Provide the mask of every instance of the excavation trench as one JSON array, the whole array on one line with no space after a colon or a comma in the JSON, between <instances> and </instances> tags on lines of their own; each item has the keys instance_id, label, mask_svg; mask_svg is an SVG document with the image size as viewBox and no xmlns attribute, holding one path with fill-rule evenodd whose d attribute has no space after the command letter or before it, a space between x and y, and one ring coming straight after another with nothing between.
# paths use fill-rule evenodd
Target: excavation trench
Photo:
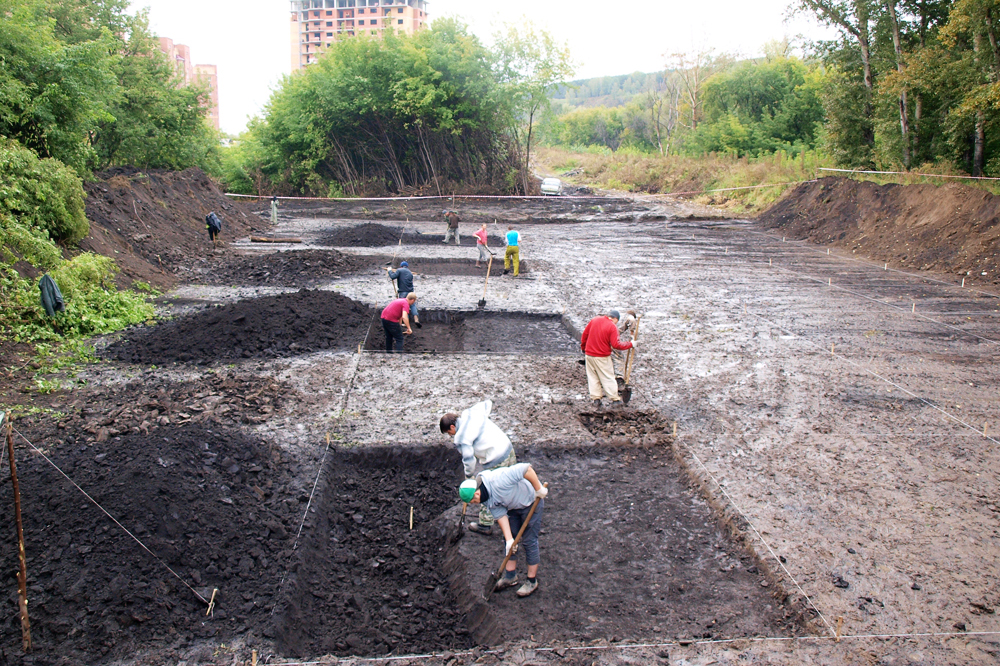
<instances>
[{"instance_id":1,"label":"excavation trench","mask_svg":"<svg viewBox=\"0 0 1000 666\"><path fill-rule=\"evenodd\" d=\"M499 530L487 538L458 528L461 507L455 490L462 477L459 456L450 447L361 449L336 452L325 469L324 484L299 546L298 556L278 606L278 649L285 656L303 658L326 654L372 656L454 650L528 639L544 644L563 642L739 638L754 635L792 635L801 631L794 612L775 597L757 563L729 536L704 500L687 485L670 449L670 438L657 414L585 416L599 434L598 444L571 447L549 446L517 450L551 486L544 508L538 592L523 600L510 592L495 593L488 604L482 598L483 584L504 553ZM474 506L464 522L476 519ZM519 577L525 576L522 556Z\"/></svg>"},{"instance_id":2,"label":"excavation trench","mask_svg":"<svg viewBox=\"0 0 1000 666\"><path fill-rule=\"evenodd\" d=\"M466 311L425 310L420 312L421 328L411 327L414 334L405 336L404 348L407 353L533 353L551 355L579 353L579 344L572 334L570 326L562 315L488 310ZM372 322L365 348L371 351L385 350L385 335L381 320L376 318Z\"/></svg>"}]
</instances>

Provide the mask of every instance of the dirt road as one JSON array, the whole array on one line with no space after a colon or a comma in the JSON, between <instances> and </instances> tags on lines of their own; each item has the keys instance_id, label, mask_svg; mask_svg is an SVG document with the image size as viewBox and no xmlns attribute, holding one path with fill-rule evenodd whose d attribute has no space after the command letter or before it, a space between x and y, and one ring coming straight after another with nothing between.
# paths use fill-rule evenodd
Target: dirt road
<instances>
[{"instance_id":1,"label":"dirt road","mask_svg":"<svg viewBox=\"0 0 1000 666\"><path fill-rule=\"evenodd\" d=\"M239 604L220 607L232 619L196 627L173 621L170 610L149 620L99 621L102 639L94 644L78 636L100 612L39 579L41 644L74 641L79 654L139 662L164 658L199 663L246 661L252 647L277 662L333 655L438 654L412 663L904 664L990 664L1000 656L998 564L1000 415L997 397L1000 297L898 270L764 232L752 222L680 220L691 211L645 204L641 214L588 209L581 223L545 223L547 201L538 201L523 234L522 256L532 268L522 277L490 277L485 316L474 313L484 284L459 261L474 262L475 246L420 243L335 247L339 252L373 259L369 267L309 283L376 309L392 295L381 264L388 256L436 267L415 277L421 310L447 328L451 347L434 347L444 328L411 343L424 354L380 354L379 329L340 322L329 329L359 332L350 344L296 348L292 338L244 360L143 359L144 366L105 364L91 371L59 425L41 420L25 426L28 437L85 458L101 439L130 446L132 428L161 437L177 424L234 429L260 443L231 473L260 489L260 515L280 539L243 562L224 553L190 566L184 538L168 543L181 578L195 571L202 586L233 590ZM437 449L451 444L437 429L438 417L491 398L496 422L511 434L519 456L551 482L538 593L525 601L499 594L487 609L472 597L501 549L499 539L447 534L458 509L448 496L458 470ZM566 342L593 316L614 307L644 314L631 410L616 418L591 413L580 356ZM289 216L278 231L303 238L302 248L272 248L268 251L310 251L357 220ZM183 286L171 294L189 311L200 303L225 304L252 294L243 286ZM387 227L433 235L444 225L410 209L406 219L371 214ZM210 520L243 519L255 492L229 493ZM246 404L226 388L252 378L269 383ZM29 570L54 569L48 550L29 547ZM142 520L149 533L171 541L154 506ZM87 567L79 535L60 567ZM415 463L393 467L391 446L414 451ZM180 535L204 530L180 515L171 530ZM5 646L19 642L14 621L3 626ZM406 527L407 508L416 507L418 535ZM58 525L58 505L34 509ZM441 634L437 642L413 631L419 625ZM205 494L223 484L205 471ZM142 622L155 626L155 639L143 640ZM316 335L282 325L283 336ZM265 293L293 292L297 285L284 283ZM45 464L29 457L24 474ZM175 582L162 598L185 592Z\"/></svg>"}]
</instances>

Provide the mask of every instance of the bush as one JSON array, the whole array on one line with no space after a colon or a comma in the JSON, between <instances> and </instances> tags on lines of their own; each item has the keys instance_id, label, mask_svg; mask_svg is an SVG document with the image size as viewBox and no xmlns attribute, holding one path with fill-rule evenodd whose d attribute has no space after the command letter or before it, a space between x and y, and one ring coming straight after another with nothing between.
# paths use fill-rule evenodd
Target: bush
<instances>
[{"instance_id":1,"label":"bush","mask_svg":"<svg viewBox=\"0 0 1000 666\"><path fill-rule=\"evenodd\" d=\"M48 237L54 240L74 244L89 234L89 224L85 215L84 193L80 179L73 170L54 159L40 159L30 150L11 140L0 140L0 218L9 216L25 230L19 234L21 246L28 240L25 234L38 238ZM10 228L10 221L3 225Z\"/></svg>"}]
</instances>

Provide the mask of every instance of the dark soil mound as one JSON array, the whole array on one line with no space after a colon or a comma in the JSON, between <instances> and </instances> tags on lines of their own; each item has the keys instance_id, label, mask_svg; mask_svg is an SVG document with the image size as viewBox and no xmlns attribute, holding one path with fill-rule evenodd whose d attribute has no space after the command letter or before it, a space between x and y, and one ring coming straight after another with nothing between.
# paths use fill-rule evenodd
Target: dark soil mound
<instances>
[{"instance_id":1,"label":"dark soil mound","mask_svg":"<svg viewBox=\"0 0 1000 666\"><path fill-rule=\"evenodd\" d=\"M765 227L778 229L789 236L851 249L862 255L902 267L972 276L980 282L1000 282L998 259L1000 251L1000 198L984 191L960 185L883 185L840 178L824 178L814 182L801 184L759 217Z\"/></svg>"},{"instance_id":2,"label":"dark soil mound","mask_svg":"<svg viewBox=\"0 0 1000 666\"><path fill-rule=\"evenodd\" d=\"M471 647L471 639L463 617L449 591L448 575L442 566L441 542L432 523L442 512L456 504L456 489L462 478L460 458L451 446L426 449L383 449L337 453L327 461L327 483L299 547L299 562L289 579L276 614L279 618L278 649L289 656L302 657L326 654L379 655L391 652L408 653ZM411 506L413 511L413 529L408 528Z\"/></svg>"},{"instance_id":3,"label":"dark soil mound","mask_svg":"<svg viewBox=\"0 0 1000 666\"><path fill-rule=\"evenodd\" d=\"M391 227L374 223L368 223L339 229L315 242L319 245L333 247L377 247L398 245L402 237L402 244L411 245L442 243L444 239L444 222L442 222L442 234L424 234L411 231L406 233L403 227ZM464 228L460 227L461 243L471 247L478 243L472 233L475 229L467 224ZM504 248L507 242L499 236L489 234L488 241L491 248Z\"/></svg>"},{"instance_id":4,"label":"dark soil mound","mask_svg":"<svg viewBox=\"0 0 1000 666\"><path fill-rule=\"evenodd\" d=\"M257 215L250 204L230 201L203 171L193 168L181 172L116 168L98 174L95 182L86 183L86 214L91 224L91 232L80 244L81 249L112 257L122 270L121 281L126 285L139 279L158 287L169 288L176 283L178 269L194 259L228 251L224 241L218 248L208 240L204 217L214 210L223 221L222 240L228 241L268 227L269 223Z\"/></svg>"},{"instance_id":5,"label":"dark soil mound","mask_svg":"<svg viewBox=\"0 0 1000 666\"><path fill-rule=\"evenodd\" d=\"M275 492L289 482L279 471L280 454L265 443L236 431L186 426L159 430L154 438L137 433L86 445L82 431L65 431L63 443L46 442L48 457L179 575L183 584L39 456L19 446L18 465L27 554L28 581L35 664L97 663L134 657L139 651L168 647L183 648L205 638L228 643L231 637L258 634L267 625L301 511L300 502ZM5 614L2 630L5 646L20 646L20 627L16 611ZM16 548L3 548L0 564L6 572L17 571ZM207 607L184 583L208 599L219 588L214 615L206 617ZM12 507L11 484L0 486L0 503Z\"/></svg>"},{"instance_id":6,"label":"dark soil mound","mask_svg":"<svg viewBox=\"0 0 1000 666\"><path fill-rule=\"evenodd\" d=\"M322 350L346 350L354 348L363 340L372 319L373 310L334 292L302 290L298 292L244 300L233 304L217 307L151 327L134 330L124 339L109 346L104 354L128 363L155 364L182 362L208 363L230 359L289 356Z\"/></svg>"},{"instance_id":7,"label":"dark soil mound","mask_svg":"<svg viewBox=\"0 0 1000 666\"><path fill-rule=\"evenodd\" d=\"M187 281L205 284L236 284L252 286L284 286L299 287L314 286L340 276L382 266L388 258L366 257L341 253L335 250L296 250L253 255L232 255L217 259L202 260L195 265L185 277Z\"/></svg>"}]
</instances>

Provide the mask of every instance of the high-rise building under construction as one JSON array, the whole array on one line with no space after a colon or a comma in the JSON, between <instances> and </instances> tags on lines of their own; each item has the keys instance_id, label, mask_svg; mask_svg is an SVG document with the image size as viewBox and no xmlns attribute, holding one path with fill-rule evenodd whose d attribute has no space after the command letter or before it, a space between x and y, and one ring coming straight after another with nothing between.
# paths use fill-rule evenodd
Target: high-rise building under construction
<instances>
[{"instance_id":1,"label":"high-rise building under construction","mask_svg":"<svg viewBox=\"0 0 1000 666\"><path fill-rule=\"evenodd\" d=\"M292 0L290 29L291 45L291 66L294 71L317 61L318 56L335 42L345 38L363 34L379 37L390 29L398 33L413 34L427 23L427 0Z\"/></svg>"}]
</instances>

